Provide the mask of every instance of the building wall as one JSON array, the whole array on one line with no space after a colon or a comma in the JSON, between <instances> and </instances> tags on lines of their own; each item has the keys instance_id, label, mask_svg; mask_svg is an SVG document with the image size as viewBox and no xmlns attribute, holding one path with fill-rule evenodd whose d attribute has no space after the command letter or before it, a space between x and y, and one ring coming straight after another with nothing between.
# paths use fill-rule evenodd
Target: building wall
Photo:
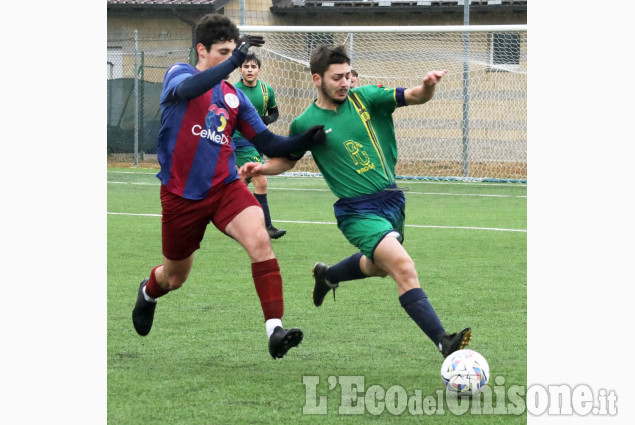
<instances>
[{"instance_id":1,"label":"building wall","mask_svg":"<svg viewBox=\"0 0 635 425\"><path fill-rule=\"evenodd\" d=\"M305 8L308 12L301 14L296 13L274 14L270 11L272 4L271 0L245 0L245 25L444 25L463 25L463 13L454 11L430 12L424 7L420 8L421 12L402 11L398 8L380 8L383 10L370 11L367 7L354 12L340 12L338 8ZM188 36L190 32L188 21L194 23L205 12L199 11L178 10L179 17L166 8L158 8L149 12L145 9L118 9L108 11L108 32L129 32L136 28L140 31L149 35L162 33L166 31L175 35ZM470 25L481 25L527 24L527 12L516 13L506 9L492 9L492 11L470 13ZM240 0L233 0L220 11L235 22L240 25ZM387 13L384 9L391 9Z\"/></svg>"}]
</instances>

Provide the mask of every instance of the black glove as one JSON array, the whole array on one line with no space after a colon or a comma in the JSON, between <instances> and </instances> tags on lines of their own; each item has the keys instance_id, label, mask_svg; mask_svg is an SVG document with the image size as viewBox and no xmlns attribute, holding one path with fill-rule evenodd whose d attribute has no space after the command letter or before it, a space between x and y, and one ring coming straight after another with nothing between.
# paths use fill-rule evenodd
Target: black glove
<instances>
[{"instance_id":1,"label":"black glove","mask_svg":"<svg viewBox=\"0 0 635 425\"><path fill-rule=\"evenodd\" d=\"M270 158L277 157L286 157L294 161L298 160L297 153L310 150L312 146L325 143L326 135L323 125L318 125L310 128L305 132L298 135L286 137L277 135L266 129L255 136L249 141L254 145L258 151L263 153Z\"/></svg>"},{"instance_id":2,"label":"black glove","mask_svg":"<svg viewBox=\"0 0 635 425\"><path fill-rule=\"evenodd\" d=\"M326 134L324 130L324 125L317 125L310 128L302 135L306 142L308 146L316 145L325 143L326 138Z\"/></svg>"},{"instance_id":3,"label":"black glove","mask_svg":"<svg viewBox=\"0 0 635 425\"><path fill-rule=\"evenodd\" d=\"M269 125L270 121L270 120L269 116L265 116L261 117L262 120L265 125Z\"/></svg>"},{"instance_id":4,"label":"black glove","mask_svg":"<svg viewBox=\"0 0 635 425\"><path fill-rule=\"evenodd\" d=\"M236 44L237 44L236 50L238 50L246 56L250 47L261 47L265 42L263 36L255 36L245 35L237 40Z\"/></svg>"}]
</instances>

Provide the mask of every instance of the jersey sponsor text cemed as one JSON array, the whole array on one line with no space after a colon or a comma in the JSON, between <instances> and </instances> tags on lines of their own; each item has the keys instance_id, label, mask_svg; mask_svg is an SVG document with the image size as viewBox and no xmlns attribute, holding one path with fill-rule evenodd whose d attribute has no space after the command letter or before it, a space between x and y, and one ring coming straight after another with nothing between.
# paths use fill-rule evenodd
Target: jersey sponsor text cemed
<instances>
[{"instance_id":1,"label":"jersey sponsor text cemed","mask_svg":"<svg viewBox=\"0 0 635 425\"><path fill-rule=\"evenodd\" d=\"M192 134L205 138L221 145L230 143L229 138L224 134L219 134L214 130L203 129L199 124L192 126Z\"/></svg>"}]
</instances>

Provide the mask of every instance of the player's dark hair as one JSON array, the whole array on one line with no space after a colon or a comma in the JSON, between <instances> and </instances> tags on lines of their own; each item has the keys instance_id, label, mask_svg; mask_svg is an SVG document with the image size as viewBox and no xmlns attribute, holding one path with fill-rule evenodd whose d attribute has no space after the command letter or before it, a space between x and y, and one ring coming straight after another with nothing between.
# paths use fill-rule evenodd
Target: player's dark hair
<instances>
[{"instance_id":1,"label":"player's dark hair","mask_svg":"<svg viewBox=\"0 0 635 425\"><path fill-rule=\"evenodd\" d=\"M243 63L254 62L258 65L258 68L261 68L261 60L253 53L249 53L245 58L243 62Z\"/></svg>"},{"instance_id":2,"label":"player's dark hair","mask_svg":"<svg viewBox=\"0 0 635 425\"><path fill-rule=\"evenodd\" d=\"M195 28L195 46L199 43L203 44L208 52L212 45L212 44L229 41L237 41L240 35L237 27L228 17L217 14L207 14L200 19Z\"/></svg>"},{"instance_id":3,"label":"player's dark hair","mask_svg":"<svg viewBox=\"0 0 635 425\"><path fill-rule=\"evenodd\" d=\"M317 74L322 77L331 64L350 64L350 59L346 51L346 48L342 45L330 45L322 44L315 47L312 52L310 58L310 70L311 74Z\"/></svg>"},{"instance_id":4,"label":"player's dark hair","mask_svg":"<svg viewBox=\"0 0 635 425\"><path fill-rule=\"evenodd\" d=\"M358 72L356 70L352 69L351 70L351 74L357 77L358 77Z\"/></svg>"}]
</instances>

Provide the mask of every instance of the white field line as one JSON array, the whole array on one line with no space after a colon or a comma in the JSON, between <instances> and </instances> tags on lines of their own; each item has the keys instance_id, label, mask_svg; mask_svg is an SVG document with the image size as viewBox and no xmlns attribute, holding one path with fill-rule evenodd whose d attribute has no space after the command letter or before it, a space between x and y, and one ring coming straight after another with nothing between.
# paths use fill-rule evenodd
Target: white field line
<instances>
[{"instance_id":1,"label":"white field line","mask_svg":"<svg viewBox=\"0 0 635 425\"><path fill-rule=\"evenodd\" d=\"M425 225L412 225L406 224L405 227L418 228L426 228L449 229L481 230L511 232L516 232L527 233L527 230L519 229L492 228L480 227L445 226ZM337 225L336 222L303 221L284 220L272 220L272 222L281 223L304 224L329 225ZM130 213L107 212L107 214L112 215L138 216L151 217L161 217L161 214L152 214Z\"/></svg>"},{"instance_id":2,"label":"white field line","mask_svg":"<svg viewBox=\"0 0 635 425\"><path fill-rule=\"evenodd\" d=\"M463 194L453 193L431 192L417 192L408 190L403 193L408 194L412 194L434 196L461 196L484 197L513 198L527 198L527 195L506 195L484 194ZM319 188L297 188L275 187L268 186L268 190L302 191L331 192L328 188L323 189ZM108 181L109 184L123 184L140 185L159 186L161 183L142 183L130 182L112 181Z\"/></svg>"},{"instance_id":3,"label":"white field line","mask_svg":"<svg viewBox=\"0 0 635 425\"><path fill-rule=\"evenodd\" d=\"M398 184L404 186L417 184L438 185L468 185L472 187L475 186L488 186L490 187L495 186L516 187L520 186L523 187L527 187L527 183L498 183L476 182L454 181L436 181L414 180L398 180ZM275 176L267 176L268 179L279 179L283 180L287 179L292 180L308 180L323 179L320 177L283 175L277 175ZM108 171L109 174L132 174L156 176L158 169L157 172L153 172L149 173L143 172L113 171Z\"/></svg>"},{"instance_id":4,"label":"white field line","mask_svg":"<svg viewBox=\"0 0 635 425\"><path fill-rule=\"evenodd\" d=\"M123 184L140 185L159 186L159 184L157 183L151 183L133 182L128 182L112 181L108 181L109 184Z\"/></svg>"}]
</instances>

